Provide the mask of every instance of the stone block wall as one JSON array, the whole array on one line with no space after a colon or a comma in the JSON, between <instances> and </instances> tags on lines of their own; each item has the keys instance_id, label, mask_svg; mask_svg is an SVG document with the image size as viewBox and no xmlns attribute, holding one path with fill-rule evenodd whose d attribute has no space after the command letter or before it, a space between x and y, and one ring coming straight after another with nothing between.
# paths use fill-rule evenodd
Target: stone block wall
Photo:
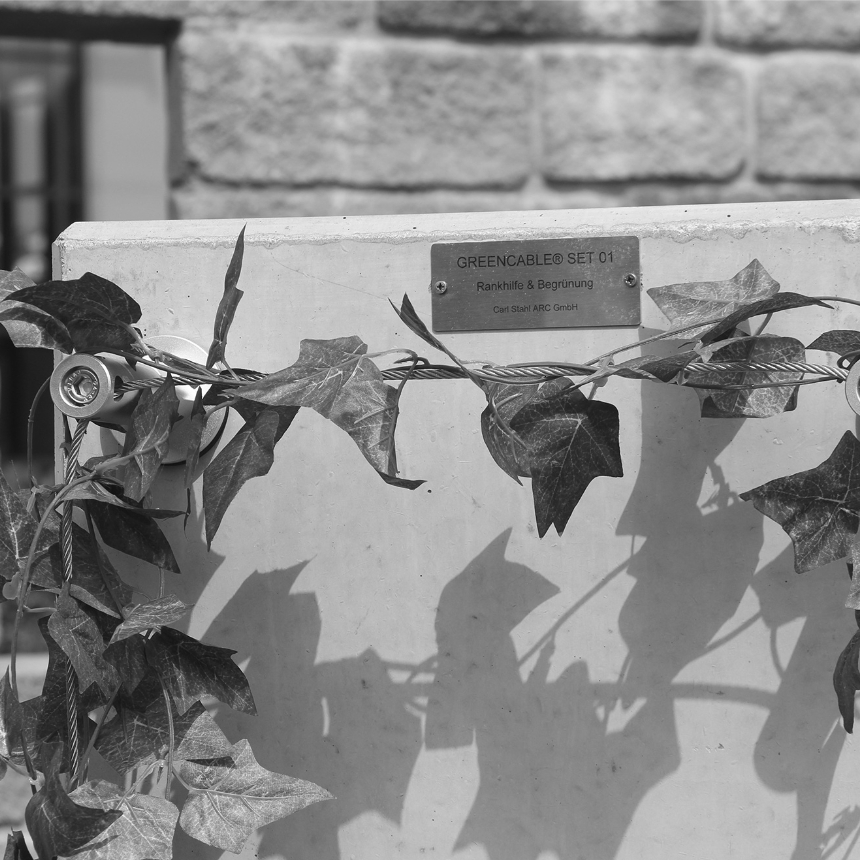
<instances>
[{"instance_id":1,"label":"stone block wall","mask_svg":"<svg viewBox=\"0 0 860 860\"><path fill-rule=\"evenodd\" d=\"M175 22L171 43L176 72L174 207L178 217L235 217L574 207L841 197L854 197L860 190L860 4L847 0L397 0L105 0L1 0L0 12L16 8L93 20Z\"/></svg>"}]
</instances>

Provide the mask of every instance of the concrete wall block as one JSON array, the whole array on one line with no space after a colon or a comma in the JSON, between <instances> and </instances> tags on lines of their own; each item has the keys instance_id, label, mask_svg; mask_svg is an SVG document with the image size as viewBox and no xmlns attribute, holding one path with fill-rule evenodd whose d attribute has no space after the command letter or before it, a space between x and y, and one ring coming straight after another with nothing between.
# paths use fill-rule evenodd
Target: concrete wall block
<instances>
[{"instance_id":1,"label":"concrete wall block","mask_svg":"<svg viewBox=\"0 0 860 860\"><path fill-rule=\"evenodd\" d=\"M569 2L509 0L381 0L377 5L378 21L383 28L398 31L425 32L444 32L463 35L490 36L502 35L531 37L558 36L581 38L676 40L692 40L699 34L703 15L703 4L688 0L569 0Z\"/></svg>"},{"instance_id":2,"label":"concrete wall block","mask_svg":"<svg viewBox=\"0 0 860 860\"><path fill-rule=\"evenodd\" d=\"M603 48L587 49L548 50L544 53L542 89L543 173L551 181L612 181L640 179L728 179L738 172L744 161L745 131L745 81L730 60L708 52L687 49Z\"/></svg>"},{"instance_id":3,"label":"concrete wall block","mask_svg":"<svg viewBox=\"0 0 860 860\"><path fill-rule=\"evenodd\" d=\"M758 174L764 178L805 179L843 179L860 180L860 148L856 131L860 125L860 58L844 56L796 55L772 58L765 65L760 80L758 106Z\"/></svg>"},{"instance_id":4,"label":"concrete wall block","mask_svg":"<svg viewBox=\"0 0 860 860\"><path fill-rule=\"evenodd\" d=\"M508 187L523 182L529 170L529 66L519 52L443 46L305 43L275 37L205 36L199 33L182 37L185 83L185 129L189 156L204 177L239 182L280 182L301 185L322 182L385 187L419 187L431 185Z\"/></svg>"},{"instance_id":5,"label":"concrete wall block","mask_svg":"<svg viewBox=\"0 0 860 860\"><path fill-rule=\"evenodd\" d=\"M722 43L741 47L770 48L802 46L814 47L855 48L860 46L860 4L853 0L755 0L725 0L718 6L715 31L717 39Z\"/></svg>"}]
</instances>

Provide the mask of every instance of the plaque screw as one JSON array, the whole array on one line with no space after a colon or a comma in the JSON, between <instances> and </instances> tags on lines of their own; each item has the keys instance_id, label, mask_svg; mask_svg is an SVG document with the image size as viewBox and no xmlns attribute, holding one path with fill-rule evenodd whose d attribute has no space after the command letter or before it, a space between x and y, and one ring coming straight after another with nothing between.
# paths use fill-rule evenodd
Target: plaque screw
<instances>
[{"instance_id":1,"label":"plaque screw","mask_svg":"<svg viewBox=\"0 0 860 860\"><path fill-rule=\"evenodd\" d=\"M448 286L446 282L442 280L439 280L432 285L437 294L443 294L447 292Z\"/></svg>"},{"instance_id":2,"label":"plaque screw","mask_svg":"<svg viewBox=\"0 0 860 860\"><path fill-rule=\"evenodd\" d=\"M633 287L637 285L638 281L637 276L632 273L628 273L624 278L625 285L629 287Z\"/></svg>"}]
</instances>

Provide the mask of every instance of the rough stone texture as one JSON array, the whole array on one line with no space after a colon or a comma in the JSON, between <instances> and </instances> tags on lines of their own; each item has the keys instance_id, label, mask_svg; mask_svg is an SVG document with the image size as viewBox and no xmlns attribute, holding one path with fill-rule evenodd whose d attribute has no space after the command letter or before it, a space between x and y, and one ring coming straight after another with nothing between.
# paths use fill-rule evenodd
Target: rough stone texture
<instances>
[{"instance_id":1,"label":"rough stone texture","mask_svg":"<svg viewBox=\"0 0 860 860\"><path fill-rule=\"evenodd\" d=\"M197 34L182 37L185 83L185 129L188 152L203 176L236 182L335 183L385 187L460 186L512 186L523 181L529 169L529 68L518 52L416 44L409 47L325 42L297 42L282 38L208 37Z\"/></svg>"},{"instance_id":2,"label":"rough stone texture","mask_svg":"<svg viewBox=\"0 0 860 860\"><path fill-rule=\"evenodd\" d=\"M767 178L800 179L860 179L860 146L857 141L860 124L860 60L854 57L836 57L796 54L789 57L774 58L767 63L761 76L758 106L758 175Z\"/></svg>"},{"instance_id":3,"label":"rough stone texture","mask_svg":"<svg viewBox=\"0 0 860 860\"><path fill-rule=\"evenodd\" d=\"M337 110L336 63L338 51L334 43L299 43L277 38L208 36L185 35L180 40L183 62L183 104L185 143L188 155L204 175L227 180L269 182L286 181L309 182L334 180L338 154L331 121Z\"/></svg>"},{"instance_id":4,"label":"rough stone texture","mask_svg":"<svg viewBox=\"0 0 860 860\"><path fill-rule=\"evenodd\" d=\"M37 0L0 0L0 9L35 11L121 18L130 16L147 18L185 20L198 24L213 20L219 21L224 26L223 18L231 22L262 21L276 24L283 23L302 27L351 28L373 18L373 5L365 0Z\"/></svg>"},{"instance_id":5,"label":"rough stone texture","mask_svg":"<svg viewBox=\"0 0 860 860\"><path fill-rule=\"evenodd\" d=\"M722 43L736 46L769 48L799 46L845 48L860 47L860 4L854 0L735 0L728 0L717 7L715 34Z\"/></svg>"},{"instance_id":6,"label":"rough stone texture","mask_svg":"<svg viewBox=\"0 0 860 860\"><path fill-rule=\"evenodd\" d=\"M856 198L860 189L849 183L755 182L751 180L730 183L646 182L620 185L612 184L573 188L537 186L515 191L471 191L448 189L408 191L337 188L281 188L237 187L194 180L173 191L174 217L183 219L293 217L336 215L346 216L482 211L543 210L740 202Z\"/></svg>"},{"instance_id":7,"label":"rough stone texture","mask_svg":"<svg viewBox=\"0 0 860 860\"><path fill-rule=\"evenodd\" d=\"M482 36L498 35L536 37L604 38L624 40L638 38L661 41L693 40L700 31L703 15L703 4L694 0L582 0L525 2L520 0L381 0L377 6L380 26L394 31L441 32Z\"/></svg>"},{"instance_id":8,"label":"rough stone texture","mask_svg":"<svg viewBox=\"0 0 860 860\"><path fill-rule=\"evenodd\" d=\"M860 146L854 145L860 123L860 58L847 52L860 49L860 0L426 0L0 0L0 21L22 35L72 36L169 43L178 32L181 66L175 128L174 212L184 217L268 216L649 205L860 196ZM783 50L800 47L829 49L827 54Z\"/></svg>"},{"instance_id":9,"label":"rough stone texture","mask_svg":"<svg viewBox=\"0 0 860 860\"><path fill-rule=\"evenodd\" d=\"M743 165L745 140L744 118L745 86L743 77L726 57L685 49L607 49L551 50L544 54L542 95L543 173L550 181L619 181L655 178L728 179Z\"/></svg>"},{"instance_id":10,"label":"rough stone texture","mask_svg":"<svg viewBox=\"0 0 860 860\"><path fill-rule=\"evenodd\" d=\"M350 54L339 121L345 167L344 181L367 185L418 187L432 184L462 186L512 186L524 181L530 167L531 72L518 51L451 48L414 47L359 49Z\"/></svg>"},{"instance_id":11,"label":"rough stone texture","mask_svg":"<svg viewBox=\"0 0 860 860\"><path fill-rule=\"evenodd\" d=\"M57 12L90 16L122 17L126 16L145 17L163 19L182 18L188 5L188 0L130 0L40 0L36 3L31 0L0 0L0 9L35 11L46 13Z\"/></svg>"},{"instance_id":12,"label":"rough stone texture","mask_svg":"<svg viewBox=\"0 0 860 860\"><path fill-rule=\"evenodd\" d=\"M373 20L373 4L363 0L187 0L183 16L190 25L206 25L219 27L228 26L263 23L267 25L286 26L293 30L316 30L329 31L341 29L351 30Z\"/></svg>"}]
</instances>

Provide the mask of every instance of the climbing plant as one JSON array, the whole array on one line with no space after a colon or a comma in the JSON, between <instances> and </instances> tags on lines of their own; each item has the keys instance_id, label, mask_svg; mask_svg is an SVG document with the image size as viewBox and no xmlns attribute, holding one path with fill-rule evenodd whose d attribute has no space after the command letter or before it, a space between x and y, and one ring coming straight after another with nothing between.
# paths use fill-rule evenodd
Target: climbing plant
<instances>
[{"instance_id":1,"label":"climbing plant","mask_svg":"<svg viewBox=\"0 0 860 860\"><path fill-rule=\"evenodd\" d=\"M162 467L178 412L177 384L197 387L188 421L185 489L201 475L205 538L210 546L233 499L248 480L268 473L276 450L300 408L312 408L348 433L382 481L410 491L424 482L400 476L394 447L400 400L406 383L425 378L461 379L476 385L485 407L479 420L491 459L513 480L530 479L538 534L563 532L593 478L622 476L618 409L594 395L608 377L694 388L704 418L768 418L796 408L799 386L830 380L856 385L851 369L860 356L860 331L830 330L805 346L795 338L762 333L771 314L850 299L784 293L756 259L726 281L669 285L647 291L671 323L668 330L580 363L507 365L463 361L427 328L406 296L395 312L419 339L446 358L440 365L408 348L372 353L359 337L301 341L296 363L272 374L231 368L227 360L228 333L244 292L238 288L244 252L244 229L231 256L206 363L179 357L145 342L137 326L143 311L121 287L94 274L36 285L19 271L0 273L0 320L17 346L117 356L132 369L151 368L147 379L116 379L116 394L139 390L120 453L79 461L88 420L66 425L64 480L54 486L31 485L16 492L0 474L0 566L4 597L17 605L10 668L0 684L0 778L9 768L27 774L33 788L25 819L39 860L73 856L82 860L167 860L177 826L204 843L238 853L255 829L329 796L323 787L261 768L246 740L229 741L203 702L212 698L249 715L257 712L248 682L227 649L203 643L173 627L191 609L171 593L169 582L181 569L159 522L189 512L152 507L150 490ZM822 465L751 489L740 496L783 527L793 542L798 574L841 558L857 570L860 517L860 440L848 431ZM20 702L16 672L17 634L24 615L38 611L49 660L41 696ZM854 694L860 686L860 629L835 661L834 684L845 731L852 732ZM209 417L230 407L243 418L242 427L201 470L200 451ZM104 546L148 563L161 571L159 595L142 595L129 585ZM619 362L620 354L667 338L687 344L668 357L648 354ZM122 784L88 777L94 749L124 778ZM21 832L9 836L5 860L32 857ZM809 363L806 350L838 355L837 365ZM860 611L860 574L849 589L847 607ZM31 608L37 591L57 596L47 611ZM742 328L753 318L765 318L753 335ZM189 792L180 811L176 782Z\"/></svg>"}]
</instances>

